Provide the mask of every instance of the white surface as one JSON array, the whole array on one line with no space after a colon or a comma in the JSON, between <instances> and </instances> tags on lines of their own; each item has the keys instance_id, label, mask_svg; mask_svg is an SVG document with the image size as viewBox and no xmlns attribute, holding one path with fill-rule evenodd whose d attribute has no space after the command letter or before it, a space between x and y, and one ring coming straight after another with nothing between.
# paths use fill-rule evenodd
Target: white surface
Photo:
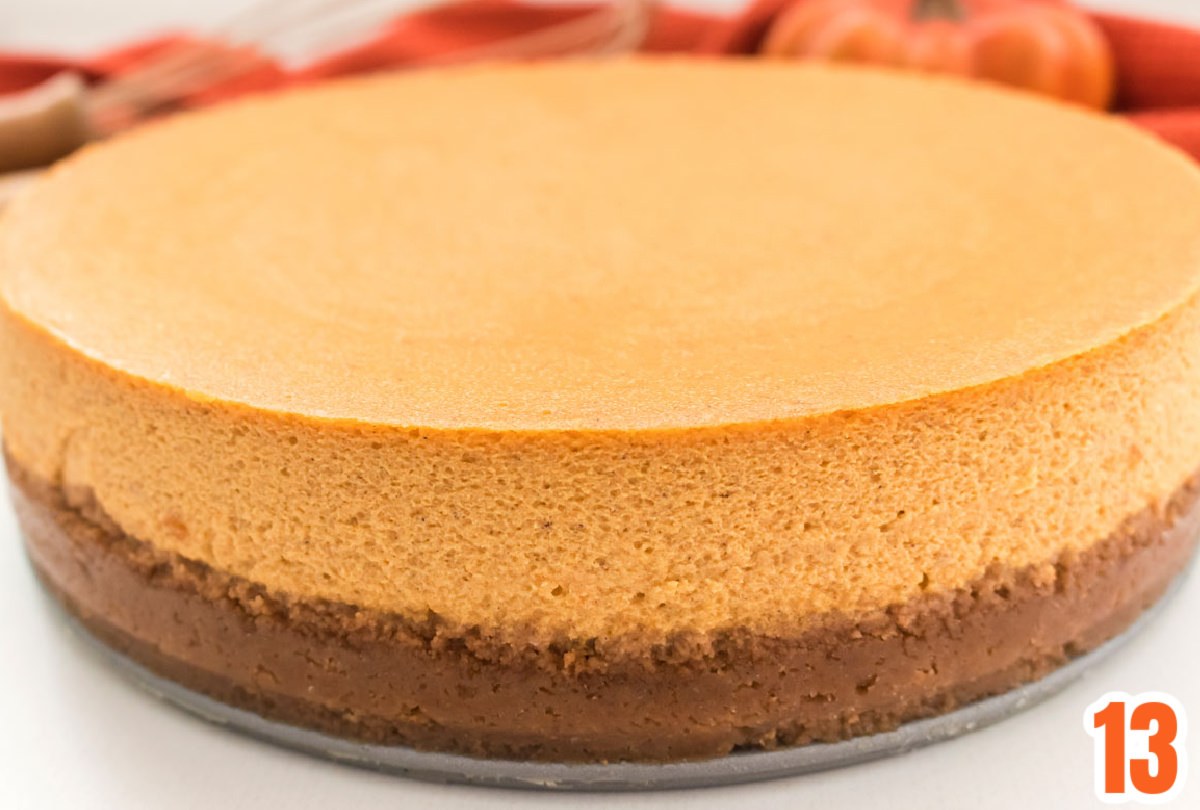
<instances>
[{"instance_id":1,"label":"white surface","mask_svg":"<svg viewBox=\"0 0 1200 810\"><path fill-rule=\"evenodd\" d=\"M94 660L47 611L23 559L11 513L5 500L0 507L0 615L10 617L0 628L0 808L120 808L283 808L305 810L399 807L443 808L592 807L619 803L634 808L709 808L746 805L766 810L814 807L830 810L872 807L907 810L1101 807L1092 794L1092 742L1081 726L1084 708L1107 691L1172 693L1190 710L1193 729L1200 728L1200 653L1194 616L1200 615L1200 577L1193 577L1165 614L1116 658L1049 702L988 730L898 758L841 771L737 788L627 796L534 794L426 785L321 762L246 739L205 724L144 696ZM0 48L90 49L139 33L179 24L208 25L247 3L241 0L0 0ZM1093 5L1200 24L1198 0L1106 0ZM1194 766L1192 781L1171 807L1200 807L1200 768ZM1200 760L1200 734L1189 745L1194 763ZM706 0L709 8L733 8L731 0Z\"/></svg>"}]
</instances>

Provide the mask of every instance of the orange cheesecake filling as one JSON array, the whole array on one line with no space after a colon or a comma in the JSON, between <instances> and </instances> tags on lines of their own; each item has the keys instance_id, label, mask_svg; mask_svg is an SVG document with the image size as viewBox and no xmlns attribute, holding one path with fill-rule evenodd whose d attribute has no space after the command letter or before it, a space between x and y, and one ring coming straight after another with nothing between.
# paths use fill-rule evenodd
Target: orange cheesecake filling
<instances>
[{"instance_id":1,"label":"orange cheesecake filling","mask_svg":"<svg viewBox=\"0 0 1200 810\"><path fill-rule=\"evenodd\" d=\"M1180 157L1120 124L998 90L862 71L768 66L633 63L454 71L363 82L244 104L151 127L71 160L13 207L0 233L0 409L8 452L29 473L68 492L86 492L127 535L278 592L548 638L744 629L792 634L817 614L863 612L974 582L993 564L1022 569L1088 547L1176 490L1200 465L1200 228L1200 174ZM759 148L745 151L745 127L754 126Z\"/></svg>"},{"instance_id":2,"label":"orange cheesecake filling","mask_svg":"<svg viewBox=\"0 0 1200 810\"><path fill-rule=\"evenodd\" d=\"M1172 493L1195 468L1200 454L1200 376L1200 307L1195 302L1108 347L995 385L874 410L715 430L511 433L390 428L319 422L192 400L178 393L136 387L6 313L3 319L3 375L30 383L4 397L6 442L13 456L43 479L90 491L125 533L281 592L309 595L411 616L432 611L455 623L526 628L539 634L589 636L636 631L654 636L738 625L766 632L800 628L811 613L863 611L969 583L994 563L1017 567L1050 560L1063 548L1082 549L1111 533L1123 518Z\"/></svg>"}]
</instances>

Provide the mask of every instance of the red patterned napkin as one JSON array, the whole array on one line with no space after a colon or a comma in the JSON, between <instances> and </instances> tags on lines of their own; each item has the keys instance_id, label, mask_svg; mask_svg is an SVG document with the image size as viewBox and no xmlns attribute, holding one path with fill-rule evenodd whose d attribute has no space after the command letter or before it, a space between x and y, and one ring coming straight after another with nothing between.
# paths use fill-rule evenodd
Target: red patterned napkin
<instances>
[{"instance_id":1,"label":"red patterned napkin","mask_svg":"<svg viewBox=\"0 0 1200 810\"><path fill-rule=\"evenodd\" d=\"M322 78L397 67L422 65L448 52L505 40L595 11L581 4L556 5L505 0L465 0L405 15L382 27L371 39L300 70L288 70L268 59L253 71L205 89L187 98L188 105L206 104L248 92L258 92ZM1122 16L1097 13L1094 18L1108 36L1116 58L1119 81L1116 110L1200 159L1200 31ZM792 0L756 0L734 16L718 16L667 6L656 7L643 51L736 55L754 53L773 18ZM144 41L84 59L18 54L0 54L0 94L28 88L63 70L72 69L95 81L126 73L163 48L179 44L185 37L169 36Z\"/></svg>"}]
</instances>

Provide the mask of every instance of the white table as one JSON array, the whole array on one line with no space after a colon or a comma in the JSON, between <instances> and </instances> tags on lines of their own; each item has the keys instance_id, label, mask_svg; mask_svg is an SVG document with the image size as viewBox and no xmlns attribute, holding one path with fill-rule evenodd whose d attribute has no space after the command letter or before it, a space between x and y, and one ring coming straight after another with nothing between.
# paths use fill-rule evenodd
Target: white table
<instances>
[{"instance_id":1,"label":"white table","mask_svg":"<svg viewBox=\"0 0 1200 810\"><path fill-rule=\"evenodd\" d=\"M338 766L267 746L206 724L146 697L106 668L63 629L38 592L22 555L8 502L0 500L0 614L11 617L0 629L0 808L227 809L274 807L298 810L398 807L442 808L589 807L619 802L635 808L754 806L762 810L885 808L890 810L956 808L1084 808L1101 806L1092 795L1092 741L1083 731L1082 714L1087 705L1108 691L1167 691L1192 711L1192 780L1174 807L1200 807L1200 654L1195 619L1200 613L1200 577L1194 577L1161 617L1119 654L1049 702L982 732L901 757L851 769L744 787L626 796L534 794L427 785ZM89 49L168 25L213 23L247 0L5 0L0 5L0 48ZM1093 5L1200 24L1198 0L1104 0ZM710 7L732 8L730 0L706 0Z\"/></svg>"}]
</instances>

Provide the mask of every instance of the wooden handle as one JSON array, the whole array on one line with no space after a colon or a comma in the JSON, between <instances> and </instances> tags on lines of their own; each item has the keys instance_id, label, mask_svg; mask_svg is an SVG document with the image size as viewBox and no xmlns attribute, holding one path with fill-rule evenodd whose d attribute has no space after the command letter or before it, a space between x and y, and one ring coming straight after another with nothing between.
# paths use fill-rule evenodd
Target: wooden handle
<instances>
[{"instance_id":1,"label":"wooden handle","mask_svg":"<svg viewBox=\"0 0 1200 810\"><path fill-rule=\"evenodd\" d=\"M0 98L0 173L49 165L87 142L91 137L84 102L86 89L80 76L70 73L61 73L32 89L21 93Z\"/></svg>"}]
</instances>

